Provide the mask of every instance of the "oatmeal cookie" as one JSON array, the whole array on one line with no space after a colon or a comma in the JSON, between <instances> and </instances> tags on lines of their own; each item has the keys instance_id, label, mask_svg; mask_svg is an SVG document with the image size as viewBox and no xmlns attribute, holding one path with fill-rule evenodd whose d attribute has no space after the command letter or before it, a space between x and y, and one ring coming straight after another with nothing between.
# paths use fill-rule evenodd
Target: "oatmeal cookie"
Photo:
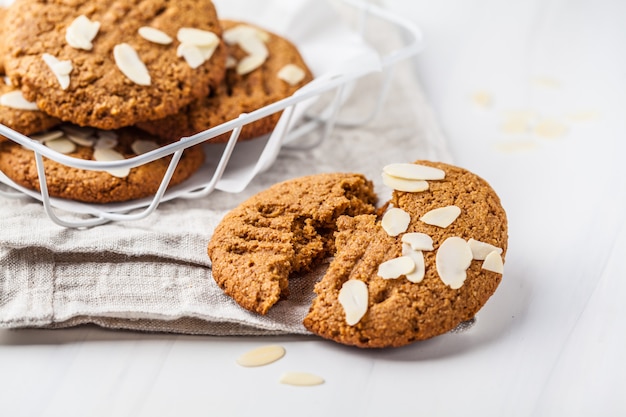
<instances>
[{"instance_id":1,"label":"oatmeal cookie","mask_svg":"<svg viewBox=\"0 0 626 417\"><path fill-rule=\"evenodd\" d=\"M5 27L7 52L5 59L6 72L13 84L21 88L26 99L36 102L41 110L60 119L82 126L90 126L108 130L136 124L141 121L156 119L175 113L193 100L207 95L217 87L223 78L225 70L226 49L221 39L221 29L213 3L209 0L184 0L180 1L148 0L81 1L75 0L17 0L8 10Z\"/></svg>"},{"instance_id":2,"label":"oatmeal cookie","mask_svg":"<svg viewBox=\"0 0 626 417\"><path fill-rule=\"evenodd\" d=\"M334 251L334 241L333 234L336 229L336 218L343 214L351 216L375 212L372 184L359 174L334 173L317 175L290 180L276 185L254 196L226 215L215 231L208 246L208 254L212 262L212 273L215 280L222 289L244 308L264 315L277 302L288 295L288 280L291 275L307 271Z\"/></svg>"},{"instance_id":3,"label":"oatmeal cookie","mask_svg":"<svg viewBox=\"0 0 626 417\"><path fill-rule=\"evenodd\" d=\"M229 66L223 83L210 95L195 101L176 114L160 120L139 123L139 127L153 134L173 140L192 135L236 118L243 113L248 113L290 96L298 89L313 79L312 74L295 46L285 38L246 23L223 20L224 38L229 43ZM272 132L282 112L278 112L244 126L238 140L251 139ZM257 37L258 41L266 46L267 56L264 61L258 60L256 69L246 68L251 72L241 73L248 62L254 61L254 54L247 51L254 49L246 46L245 41L236 41L246 36ZM229 138L230 132L211 139L212 142L223 142ZM293 77L288 73L293 70Z\"/></svg>"},{"instance_id":4,"label":"oatmeal cookie","mask_svg":"<svg viewBox=\"0 0 626 417\"><path fill-rule=\"evenodd\" d=\"M50 196L75 200L90 203L104 203L119 202L152 196L157 190L169 165L171 157L162 158L131 169L127 172L113 171L109 172L78 169L44 158L44 163L48 189ZM80 135L83 141L94 141L93 146L75 144L66 154L71 157L89 160L96 159L97 148L105 148L105 153L110 154L112 150L121 158L129 158L137 155L137 141L148 144L149 148L154 148L168 143L136 128L125 128L115 131L95 131L92 136ZM18 144L9 141L0 143L0 170L18 184L26 188L36 190L40 189L34 153ZM188 178L201 167L204 161L204 152L199 145L185 150L168 186L177 185ZM60 126L67 132L76 131L75 127ZM63 140L66 144L68 139L64 137L55 140ZM97 144L101 139L108 144ZM49 142L48 146L53 147Z\"/></svg>"}]
</instances>

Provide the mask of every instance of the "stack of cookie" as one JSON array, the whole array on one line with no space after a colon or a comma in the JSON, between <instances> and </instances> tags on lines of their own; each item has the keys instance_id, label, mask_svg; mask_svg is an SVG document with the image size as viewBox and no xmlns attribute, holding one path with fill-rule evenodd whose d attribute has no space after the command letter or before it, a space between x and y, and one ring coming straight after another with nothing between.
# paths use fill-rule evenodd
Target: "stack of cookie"
<instances>
[{"instance_id":1,"label":"stack of cookie","mask_svg":"<svg viewBox=\"0 0 626 417\"><path fill-rule=\"evenodd\" d=\"M220 21L211 0L178 1L173 2L162 0L68 1L17 0L9 9L0 9L0 71L5 78L0 86L0 123L43 143L56 151L78 158L108 161L129 158L210 128L288 96L313 78L294 44L263 29L242 22ZM169 163L168 157L133 169L104 172L79 170L50 160L44 162L50 195L93 203L119 202L152 195L158 188ZM0 170L15 182L27 188L38 190L39 184L33 152L0 136ZM205 157L201 147L186 149L169 185L181 183L202 166ZM270 132L280 117L278 113L246 126L239 139L251 139ZM211 141L225 141L229 135L223 135Z\"/></svg>"}]
</instances>

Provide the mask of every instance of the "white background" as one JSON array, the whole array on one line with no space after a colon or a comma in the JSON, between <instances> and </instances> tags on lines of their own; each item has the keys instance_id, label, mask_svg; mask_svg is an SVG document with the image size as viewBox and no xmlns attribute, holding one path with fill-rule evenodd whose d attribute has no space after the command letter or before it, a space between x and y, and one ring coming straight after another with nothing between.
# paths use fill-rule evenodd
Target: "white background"
<instances>
[{"instance_id":1,"label":"white background","mask_svg":"<svg viewBox=\"0 0 626 417\"><path fill-rule=\"evenodd\" d=\"M236 415L473 416L626 416L626 262L626 173L624 158L626 154L626 1L554 0L513 1L481 0L385 0L386 6L415 20L426 33L426 48L415 61L415 69L437 114L455 162L487 178L500 195L509 217L509 249L503 283L478 316L478 323L468 332L443 336L403 348L388 350L364 351L310 338L223 338L144 335L87 328L56 331L0 331L0 416L215 416ZM240 368L233 360L242 353L267 342L286 346L287 356L273 365L252 369ZM308 388L289 387L277 382L283 371L310 371L327 379L324 385ZM536 116L523 134L506 132L505 124L512 111L533 112ZM553 139L533 134L534 122L547 119L559 121L567 130ZM491 96L490 106L479 106L472 97L479 91ZM571 119L582 114L587 120Z\"/></svg>"}]
</instances>

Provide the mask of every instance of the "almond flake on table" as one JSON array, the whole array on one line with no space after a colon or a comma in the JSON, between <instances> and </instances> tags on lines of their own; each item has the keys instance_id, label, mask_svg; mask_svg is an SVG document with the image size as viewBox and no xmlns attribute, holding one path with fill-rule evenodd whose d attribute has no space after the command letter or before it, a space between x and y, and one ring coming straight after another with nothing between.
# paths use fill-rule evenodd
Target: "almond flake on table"
<instances>
[{"instance_id":1,"label":"almond flake on table","mask_svg":"<svg viewBox=\"0 0 626 417\"><path fill-rule=\"evenodd\" d=\"M143 26L138 29L138 33L142 38L151 42L163 45L167 45L173 43L173 38L168 35L164 32L158 29L151 27L147 26Z\"/></svg>"},{"instance_id":2,"label":"almond flake on table","mask_svg":"<svg viewBox=\"0 0 626 417\"><path fill-rule=\"evenodd\" d=\"M42 58L56 77L62 89L65 90L69 87L70 81L69 75L73 69L73 67L70 60L61 61L56 57L47 53L42 54Z\"/></svg>"},{"instance_id":3,"label":"almond flake on table","mask_svg":"<svg viewBox=\"0 0 626 417\"><path fill-rule=\"evenodd\" d=\"M65 37L68 44L72 47L76 49L91 50L93 47L92 41L98 33L100 28L100 22L92 21L84 15L80 15L67 27Z\"/></svg>"},{"instance_id":4,"label":"almond flake on table","mask_svg":"<svg viewBox=\"0 0 626 417\"><path fill-rule=\"evenodd\" d=\"M452 289L459 289L463 284L467 275L466 270L470 266L472 259L472 253L468 244L464 239L455 236L447 238L440 246L436 254L436 268L441 280Z\"/></svg>"},{"instance_id":5,"label":"almond flake on table","mask_svg":"<svg viewBox=\"0 0 626 417\"><path fill-rule=\"evenodd\" d=\"M568 129L566 125L555 119L544 119L535 126L533 131L535 135L543 138L552 139L556 139L561 137L566 134Z\"/></svg>"},{"instance_id":6,"label":"almond flake on table","mask_svg":"<svg viewBox=\"0 0 626 417\"><path fill-rule=\"evenodd\" d=\"M303 80L306 74L304 70L298 66L294 64L287 64L280 69L277 74L278 78L286 82L291 86L295 86Z\"/></svg>"},{"instance_id":7,"label":"almond flake on table","mask_svg":"<svg viewBox=\"0 0 626 417\"><path fill-rule=\"evenodd\" d=\"M316 375L310 373L300 372L285 372L281 377L279 381L283 384L298 386L311 386L320 385L324 383L324 379Z\"/></svg>"},{"instance_id":8,"label":"almond flake on table","mask_svg":"<svg viewBox=\"0 0 626 417\"><path fill-rule=\"evenodd\" d=\"M126 43L116 44L113 51L115 63L120 71L130 80L136 84L144 86L149 86L151 83L151 78L147 68L133 47Z\"/></svg>"},{"instance_id":9,"label":"almond flake on table","mask_svg":"<svg viewBox=\"0 0 626 417\"><path fill-rule=\"evenodd\" d=\"M18 110L35 111L39 110L39 109L36 103L26 100L20 90L16 90L4 94L0 96L0 105Z\"/></svg>"},{"instance_id":10,"label":"almond flake on table","mask_svg":"<svg viewBox=\"0 0 626 417\"><path fill-rule=\"evenodd\" d=\"M445 178L445 171L438 168L426 166L418 164L406 163L393 163L395 164L390 164L383 167L383 172L393 177L410 180L440 180Z\"/></svg>"},{"instance_id":11,"label":"almond flake on table","mask_svg":"<svg viewBox=\"0 0 626 417\"><path fill-rule=\"evenodd\" d=\"M274 362L282 358L285 354L285 348L279 345L265 345L267 346L262 346L242 354L236 361L240 365L246 367L253 367L264 366Z\"/></svg>"},{"instance_id":12,"label":"almond flake on table","mask_svg":"<svg viewBox=\"0 0 626 417\"><path fill-rule=\"evenodd\" d=\"M383 171L382 176L383 183L387 186L395 190L405 192L420 192L428 190L429 186L428 182L424 180L409 180L392 176L387 174Z\"/></svg>"},{"instance_id":13,"label":"almond flake on table","mask_svg":"<svg viewBox=\"0 0 626 417\"><path fill-rule=\"evenodd\" d=\"M399 208L390 208L383 216L381 223L381 227L386 231L389 236L396 236L406 231L410 223L410 214Z\"/></svg>"},{"instance_id":14,"label":"almond flake on table","mask_svg":"<svg viewBox=\"0 0 626 417\"><path fill-rule=\"evenodd\" d=\"M125 160L125 157L120 153L112 149L108 148L95 148L93 154L94 160L104 162L116 161L121 160ZM115 169L105 170L111 175L119 178L123 178L128 176L130 172L130 168L118 168L120 169Z\"/></svg>"},{"instance_id":15,"label":"almond flake on table","mask_svg":"<svg viewBox=\"0 0 626 417\"><path fill-rule=\"evenodd\" d=\"M368 308L368 295L369 293L367 285L363 281L352 279L343 283L338 295L338 300L344 311L346 319L346 323L350 326L357 324L365 314Z\"/></svg>"},{"instance_id":16,"label":"almond flake on table","mask_svg":"<svg viewBox=\"0 0 626 417\"><path fill-rule=\"evenodd\" d=\"M461 212L461 209L456 206L452 205L431 210L423 215L420 219L423 222L430 225L437 226L442 228L446 228L450 225L457 219Z\"/></svg>"}]
</instances>

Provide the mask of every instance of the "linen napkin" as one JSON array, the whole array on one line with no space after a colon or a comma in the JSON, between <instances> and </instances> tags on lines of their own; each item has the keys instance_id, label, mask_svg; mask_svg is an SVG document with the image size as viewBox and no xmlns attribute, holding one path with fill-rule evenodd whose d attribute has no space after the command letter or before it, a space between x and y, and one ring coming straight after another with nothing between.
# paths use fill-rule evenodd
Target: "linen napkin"
<instances>
[{"instance_id":1,"label":"linen napkin","mask_svg":"<svg viewBox=\"0 0 626 417\"><path fill-rule=\"evenodd\" d=\"M380 180L381 167L391 162L408 162L418 159L450 161L445 141L416 76L412 61L405 61L397 66L383 110L368 124L352 128L335 127L327 139L312 149L283 148L271 167L257 176L243 192L234 194L216 191L204 198L196 200L178 199L161 204L155 212L143 220L116 222L81 230L63 228L53 223L46 215L40 202L30 198L13 199L0 196L0 328L59 328L91 323L107 328L188 334L237 335L307 334L302 321L314 296L313 287L324 271L326 264L306 275L293 277L290 282L290 297L276 304L266 316L259 316L241 308L222 292L211 277L211 263L206 252L207 245L216 226L227 212L252 195L280 181L299 176L323 172L361 172L373 181L381 202L391 196ZM358 117L370 111L376 100L381 81L379 75L370 75L359 81L340 116L345 118ZM297 141L294 145L311 143L322 133L320 128ZM379 32L378 41L387 43L394 34Z\"/></svg>"}]
</instances>

